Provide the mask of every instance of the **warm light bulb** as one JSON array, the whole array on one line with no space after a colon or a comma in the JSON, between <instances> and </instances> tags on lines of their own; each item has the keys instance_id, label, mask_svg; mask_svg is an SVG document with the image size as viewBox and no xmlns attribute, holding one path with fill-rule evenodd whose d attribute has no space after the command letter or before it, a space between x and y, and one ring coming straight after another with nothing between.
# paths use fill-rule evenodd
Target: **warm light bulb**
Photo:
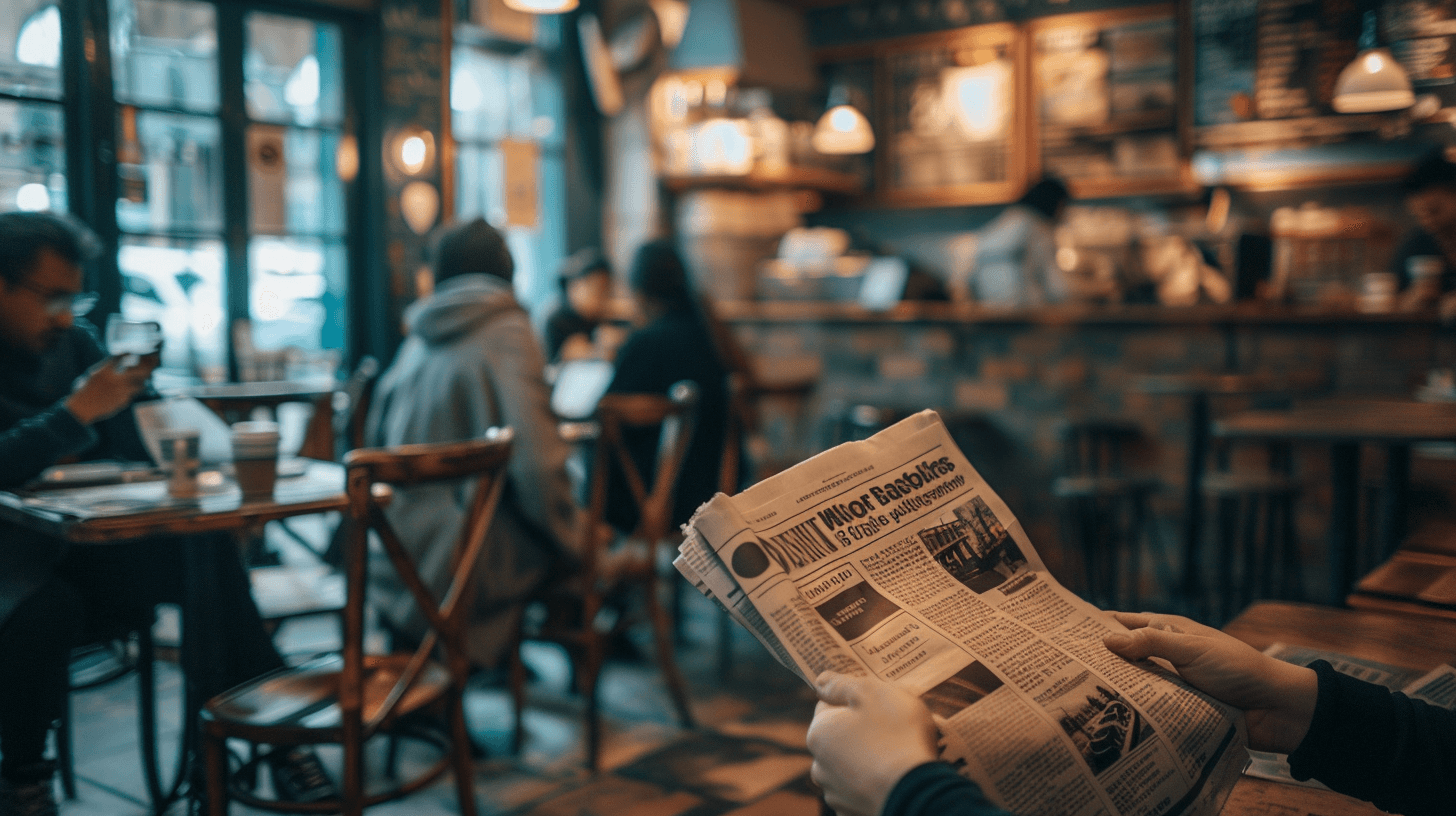
<instances>
[{"instance_id":1,"label":"warm light bulb","mask_svg":"<svg viewBox=\"0 0 1456 816\"><path fill-rule=\"evenodd\" d=\"M428 147L424 139L419 136L410 136L401 143L400 150L401 162L406 172L413 174L420 172L423 168L427 159Z\"/></svg>"},{"instance_id":2,"label":"warm light bulb","mask_svg":"<svg viewBox=\"0 0 1456 816\"><path fill-rule=\"evenodd\" d=\"M857 109L849 105L837 105L823 115L816 126L811 142L815 150L825 155L845 155L866 153L873 149L875 142L873 131L866 117Z\"/></svg>"},{"instance_id":3,"label":"warm light bulb","mask_svg":"<svg viewBox=\"0 0 1456 816\"><path fill-rule=\"evenodd\" d=\"M517 11L535 14L556 14L570 11L578 8L578 0L503 0L505 7Z\"/></svg>"},{"instance_id":4,"label":"warm light bulb","mask_svg":"<svg viewBox=\"0 0 1456 816\"><path fill-rule=\"evenodd\" d=\"M1365 68L1368 72L1373 73L1380 71L1384 66L1384 62L1379 53L1373 51L1366 54L1364 61Z\"/></svg>"}]
</instances>

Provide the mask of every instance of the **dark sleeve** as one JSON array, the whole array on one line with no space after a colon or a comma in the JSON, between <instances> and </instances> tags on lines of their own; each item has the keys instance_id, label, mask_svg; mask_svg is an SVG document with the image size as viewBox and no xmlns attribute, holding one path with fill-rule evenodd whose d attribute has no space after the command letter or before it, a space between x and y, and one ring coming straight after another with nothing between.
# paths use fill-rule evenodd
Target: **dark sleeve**
<instances>
[{"instance_id":1,"label":"dark sleeve","mask_svg":"<svg viewBox=\"0 0 1456 816\"><path fill-rule=\"evenodd\" d=\"M1445 261L1444 253L1431 235L1423 231L1418 230L1407 235L1398 247L1392 258L1390 271L1396 275L1401 290L1408 287L1410 283L1408 264L1409 258L1421 256L1432 256L1440 258Z\"/></svg>"},{"instance_id":2,"label":"dark sleeve","mask_svg":"<svg viewBox=\"0 0 1456 816\"><path fill-rule=\"evenodd\" d=\"M96 431L82 425L62 404L58 403L47 410L22 420L0 433L0 461L7 465L0 468L0 488L8 489L17 487L36 477L45 469L64 457L78 455L95 445L98 439Z\"/></svg>"},{"instance_id":3,"label":"dark sleeve","mask_svg":"<svg viewBox=\"0 0 1456 816\"><path fill-rule=\"evenodd\" d=\"M1318 694L1314 716L1303 742L1289 758L1292 775L1299 780L1314 778L1337 791L1372 802L1382 810L1413 816L1449 815L1456 798L1456 714L1337 672L1326 661L1317 661L1311 665L1318 675Z\"/></svg>"},{"instance_id":4,"label":"dark sleeve","mask_svg":"<svg viewBox=\"0 0 1456 816\"><path fill-rule=\"evenodd\" d=\"M952 766L943 762L930 762L913 769L902 778L891 791L881 816L1011 816L1007 812L991 803L976 783L957 774Z\"/></svg>"}]
</instances>

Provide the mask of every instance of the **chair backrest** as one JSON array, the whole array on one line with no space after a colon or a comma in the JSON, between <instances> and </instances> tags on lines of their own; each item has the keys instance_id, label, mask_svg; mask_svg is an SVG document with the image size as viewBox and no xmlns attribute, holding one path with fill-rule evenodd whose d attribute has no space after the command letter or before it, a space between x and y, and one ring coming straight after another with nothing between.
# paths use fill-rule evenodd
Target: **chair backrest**
<instances>
[{"instance_id":1,"label":"chair backrest","mask_svg":"<svg viewBox=\"0 0 1456 816\"><path fill-rule=\"evenodd\" d=\"M482 438L469 441L358 449L346 454L349 535L345 554L348 598L345 612L344 667L340 680L339 703L345 718L361 716L363 701L363 637L364 595L367 582L369 530L374 530L392 565L424 617L428 630L381 704L366 716L365 735L375 732L420 676L437 644L443 645L451 671L461 683L469 670L464 648L464 632L471 599L472 575L504 486L513 438L512 429L491 428ZM457 482L468 479L476 480L469 508L451 555L451 581L443 597L437 599L422 580L408 552L384 512L390 493L382 487L398 488L437 483Z\"/></svg>"},{"instance_id":2,"label":"chair backrest","mask_svg":"<svg viewBox=\"0 0 1456 816\"><path fill-rule=\"evenodd\" d=\"M1134 422L1114 419L1068 421L1062 428L1063 440L1064 471L1066 475L1079 476L1122 476L1125 448L1141 436L1141 428Z\"/></svg>"},{"instance_id":3,"label":"chair backrest","mask_svg":"<svg viewBox=\"0 0 1456 816\"><path fill-rule=\"evenodd\" d=\"M609 474L614 472L626 481L629 496L638 510L638 521L634 536L655 545L670 531L676 484L695 426L698 389L692 382L683 381L672 385L667 395L640 393L612 393L604 395L598 404L595 417L600 429L595 445L587 530L584 551L588 570L593 569L600 550L606 542L598 540L601 523L605 516ZM624 438L624 430L660 427L654 469L650 481L639 469Z\"/></svg>"},{"instance_id":4,"label":"chair backrest","mask_svg":"<svg viewBox=\"0 0 1456 816\"><path fill-rule=\"evenodd\" d=\"M744 437L753 430L755 417L753 411L751 388L747 376L734 371L728 378L727 412L723 448L720 462L719 491L729 495L735 494L738 490L742 476Z\"/></svg>"},{"instance_id":5,"label":"chair backrest","mask_svg":"<svg viewBox=\"0 0 1456 816\"><path fill-rule=\"evenodd\" d=\"M366 355L360 359L354 370L344 383L340 392L347 403L342 410L339 424L345 451L364 447L364 428L381 367L377 358Z\"/></svg>"}]
</instances>

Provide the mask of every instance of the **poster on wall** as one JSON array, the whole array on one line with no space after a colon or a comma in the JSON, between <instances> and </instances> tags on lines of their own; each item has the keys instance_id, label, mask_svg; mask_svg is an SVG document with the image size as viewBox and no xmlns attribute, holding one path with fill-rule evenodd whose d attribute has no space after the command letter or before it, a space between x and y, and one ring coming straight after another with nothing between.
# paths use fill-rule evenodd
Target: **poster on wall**
<instances>
[{"instance_id":1,"label":"poster on wall","mask_svg":"<svg viewBox=\"0 0 1456 816\"><path fill-rule=\"evenodd\" d=\"M505 226L529 229L535 229L538 225L538 200L537 167L539 151L538 146L533 142L515 140L502 140L499 144L502 161L502 179L506 219Z\"/></svg>"}]
</instances>

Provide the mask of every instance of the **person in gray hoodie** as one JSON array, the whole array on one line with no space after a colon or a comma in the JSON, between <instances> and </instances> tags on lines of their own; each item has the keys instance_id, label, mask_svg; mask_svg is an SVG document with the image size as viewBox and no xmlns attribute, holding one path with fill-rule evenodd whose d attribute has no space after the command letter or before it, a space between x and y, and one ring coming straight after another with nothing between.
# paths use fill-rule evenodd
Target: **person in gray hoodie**
<instances>
[{"instance_id":1,"label":"person in gray hoodie","mask_svg":"<svg viewBox=\"0 0 1456 816\"><path fill-rule=\"evenodd\" d=\"M436 287L431 295L411 305L404 314L409 335L380 381L366 425L366 444L384 446L475 439L491 426L512 426L515 436L506 489L475 572L474 608L466 642L473 665L485 668L499 667L528 596L543 584L569 576L578 567L580 528L584 516L574 498L566 467L569 449L559 435L543 375L544 359L527 314L512 293L513 261L502 235L481 218L447 229L436 243L433 262ZM461 529L470 496L461 486L425 486L397 492L386 514L411 551L425 583L441 597L450 580L449 552ZM406 588L381 553L371 573L371 592L392 630L408 639L422 636L425 624Z\"/></svg>"}]
</instances>

